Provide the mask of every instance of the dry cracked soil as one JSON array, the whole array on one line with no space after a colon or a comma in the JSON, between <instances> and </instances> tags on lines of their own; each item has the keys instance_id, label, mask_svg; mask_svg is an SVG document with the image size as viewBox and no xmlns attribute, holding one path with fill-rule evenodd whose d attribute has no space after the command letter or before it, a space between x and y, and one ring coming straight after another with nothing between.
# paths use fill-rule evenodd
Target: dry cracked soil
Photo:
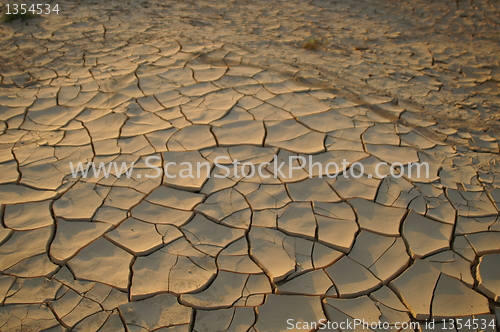
<instances>
[{"instance_id":1,"label":"dry cracked soil","mask_svg":"<svg viewBox=\"0 0 500 332\"><path fill-rule=\"evenodd\" d=\"M374 331L398 330L397 326L411 322L422 324L418 331L454 330L451 324L478 322L477 328L464 326L456 331L496 331L495 320L500 316L500 66L500 3L496 1L363 0L217 1L49 1L59 12L0 25L0 332L76 331L122 332L310 331L317 322L348 323L357 320L391 325ZM131 171L126 177L118 168L74 172L76 165L117 165ZM182 178L183 164L203 164L201 174ZM415 163L427 165L422 175L404 171ZM325 168L333 163L341 166L336 177ZM436 327L424 326L428 319L436 319ZM247 168L233 168L237 161L247 164ZM314 39L315 49L303 46ZM261 165L260 172L247 171Z\"/></svg>"}]
</instances>

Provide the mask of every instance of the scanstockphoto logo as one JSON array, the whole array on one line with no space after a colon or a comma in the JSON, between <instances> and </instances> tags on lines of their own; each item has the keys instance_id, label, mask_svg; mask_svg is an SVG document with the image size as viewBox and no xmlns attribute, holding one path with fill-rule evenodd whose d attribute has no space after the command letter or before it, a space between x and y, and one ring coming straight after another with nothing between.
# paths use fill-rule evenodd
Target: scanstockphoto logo
<instances>
[{"instance_id":1,"label":"scanstockphoto logo","mask_svg":"<svg viewBox=\"0 0 500 332\"><path fill-rule=\"evenodd\" d=\"M218 172L214 172L212 176L216 178L251 178L258 176L265 179L273 177L282 179L293 178L295 171L302 170L306 171L310 177L321 177L335 178L341 176L348 178L360 178L364 176L382 178L389 176L396 178L404 176L419 178L429 178L429 164L425 162L420 163L416 162L407 164L379 162L372 167L373 173L365 173L365 165L359 161L351 163L344 158L341 163L331 162L324 163L313 160L313 156L291 156L286 160L282 160L275 154L271 162L265 162L257 164L249 162L242 163L236 159L232 160L225 156L218 156L213 162L183 162L165 161L162 167L157 166L161 163L161 158L157 156L149 156L144 159L145 163L139 168L134 168L137 164L133 162L115 162L103 163L87 162L69 163L71 173L73 178L81 177L86 178L107 178L112 175L118 178L124 177L131 178L156 178L163 176L171 179L176 178L210 178L214 167L218 168ZM144 164L146 166L147 172L145 172Z\"/></svg>"}]
</instances>

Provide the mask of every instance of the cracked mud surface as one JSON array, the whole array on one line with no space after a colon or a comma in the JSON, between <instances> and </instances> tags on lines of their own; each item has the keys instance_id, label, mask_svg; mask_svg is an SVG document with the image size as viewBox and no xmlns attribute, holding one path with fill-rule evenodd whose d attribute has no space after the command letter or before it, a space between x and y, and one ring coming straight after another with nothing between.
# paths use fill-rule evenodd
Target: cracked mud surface
<instances>
[{"instance_id":1,"label":"cracked mud surface","mask_svg":"<svg viewBox=\"0 0 500 332\"><path fill-rule=\"evenodd\" d=\"M0 26L0 203L3 211L0 232L0 331L285 331L287 318L305 322L353 320L400 322L472 316L489 321L499 314L500 215L498 1L431 3L411 0L404 3L313 1L211 3L204 1L94 3L82 0L79 4L60 2L61 14ZM323 164L348 160L347 171L358 161L372 175L378 162L429 163L429 176L390 175L389 167L380 167L378 176L323 178L307 167L273 175L275 162L289 160L290 156L309 158ZM146 164L146 157L155 157L157 167L169 162L207 162L211 169L198 178L147 177L157 172ZM132 178L92 174L87 177L72 177L70 163L136 163ZM222 155L229 166L233 160L255 164L270 162L263 176L216 178L225 171L213 163ZM322 45L318 51L302 50L301 43L309 37L321 37Z\"/></svg>"}]
</instances>

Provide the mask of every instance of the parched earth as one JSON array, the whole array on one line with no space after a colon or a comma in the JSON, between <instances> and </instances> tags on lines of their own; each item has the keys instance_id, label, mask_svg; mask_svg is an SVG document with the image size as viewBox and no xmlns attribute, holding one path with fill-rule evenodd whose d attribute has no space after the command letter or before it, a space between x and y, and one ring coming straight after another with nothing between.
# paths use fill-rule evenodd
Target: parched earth
<instances>
[{"instance_id":1,"label":"parched earth","mask_svg":"<svg viewBox=\"0 0 500 332\"><path fill-rule=\"evenodd\" d=\"M495 1L290 1L183 1L59 2L60 14L0 25L0 203L3 211L0 232L0 331L210 331L261 331L312 330L303 323L290 329L290 322L351 322L355 319L393 324L439 319L435 329L443 328L441 319L478 319L491 332L500 313L500 296L499 29L499 3ZM72 172L78 163L135 165L130 176L91 171L85 176ZM206 164L209 169L192 178L155 176L156 170L171 162L170 174L182 174L181 162ZM220 178L235 160L253 165L269 163L262 173L246 176L240 171ZM346 176L321 176L313 165L341 164ZM405 165L427 162L429 174L404 174ZM301 45L314 37L320 41L318 50L306 50ZM227 164L216 165L218 156ZM400 162L398 170L388 167Z\"/></svg>"}]
</instances>

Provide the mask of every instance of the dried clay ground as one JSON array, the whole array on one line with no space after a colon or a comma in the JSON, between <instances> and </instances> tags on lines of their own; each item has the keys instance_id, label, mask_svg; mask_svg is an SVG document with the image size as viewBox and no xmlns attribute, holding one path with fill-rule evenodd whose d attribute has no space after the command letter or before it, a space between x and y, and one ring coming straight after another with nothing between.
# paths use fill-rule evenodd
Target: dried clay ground
<instances>
[{"instance_id":1,"label":"dried clay ground","mask_svg":"<svg viewBox=\"0 0 500 332\"><path fill-rule=\"evenodd\" d=\"M33 19L0 24L0 332L57 331L143 332L150 331L267 331L310 330L303 324L291 328L287 321L312 323L324 319L339 323L356 319L393 324L447 318L477 319L494 332L493 318L500 316L500 66L500 2L491 0L465 1L365 1L259 1L57 1L60 12ZM420 176L396 173L384 165L376 176L322 178L314 170L285 167L276 175L273 164L302 156L323 164L346 161L348 172L355 161L364 165L366 174L373 174L377 164L427 162L430 174ZM211 172L195 178L147 177L157 172L146 165L146 157L155 157L155 167L168 162L209 162ZM132 177L98 174L72 177L70 162L136 163ZM224 171L213 163L218 156L255 164L270 162L263 176L215 178Z\"/></svg>"}]
</instances>

